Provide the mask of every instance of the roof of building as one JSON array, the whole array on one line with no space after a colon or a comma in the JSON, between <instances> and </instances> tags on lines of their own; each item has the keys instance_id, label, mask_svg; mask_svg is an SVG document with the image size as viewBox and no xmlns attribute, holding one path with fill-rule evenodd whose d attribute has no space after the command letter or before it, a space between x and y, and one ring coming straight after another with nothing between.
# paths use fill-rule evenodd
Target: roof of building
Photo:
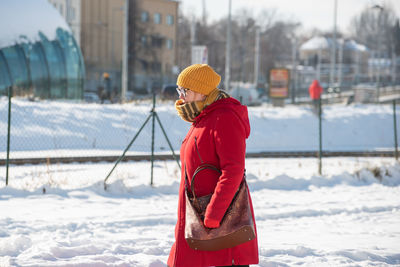
<instances>
[{"instance_id":1,"label":"roof of building","mask_svg":"<svg viewBox=\"0 0 400 267\"><path fill-rule=\"evenodd\" d=\"M17 43L34 42L40 40L39 33L40 32L45 35L48 40L54 40L56 37L56 30L60 28L69 32L71 32L68 25L53 5L52 5L46 0L1 0L0 17L0 48L1 48L13 45Z\"/></svg>"},{"instance_id":2,"label":"roof of building","mask_svg":"<svg viewBox=\"0 0 400 267\"><path fill-rule=\"evenodd\" d=\"M333 44L333 39L331 38L318 36L312 38L300 46L300 50L304 51L309 50L327 49L331 48ZM340 45L344 43L344 50L357 51L364 52L368 50L368 48L364 45L360 44L353 40L346 40L341 38L336 40L336 45L337 49Z\"/></svg>"}]
</instances>

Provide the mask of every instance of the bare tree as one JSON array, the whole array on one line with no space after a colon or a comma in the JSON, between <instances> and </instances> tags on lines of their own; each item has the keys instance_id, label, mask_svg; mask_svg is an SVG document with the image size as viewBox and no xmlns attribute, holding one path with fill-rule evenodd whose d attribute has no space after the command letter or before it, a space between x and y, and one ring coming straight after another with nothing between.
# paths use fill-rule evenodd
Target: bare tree
<instances>
[{"instance_id":1,"label":"bare tree","mask_svg":"<svg viewBox=\"0 0 400 267\"><path fill-rule=\"evenodd\" d=\"M394 51L396 55L400 55L400 23L398 18L396 21L395 27L394 25L393 29L394 47Z\"/></svg>"},{"instance_id":2,"label":"bare tree","mask_svg":"<svg viewBox=\"0 0 400 267\"><path fill-rule=\"evenodd\" d=\"M299 23L291 21L277 21L277 11L273 9L262 10L256 18L250 10L243 9L232 17L232 25L231 23L232 36L231 57L232 55L231 68L232 81L252 82L254 79L254 68L255 36L256 28L260 26L260 74L267 80L269 71L272 67L281 66L286 62L290 62L291 57L292 45L291 39L294 35ZM209 24L199 21L196 22L196 40L198 45L206 45L208 49L209 60L209 64L213 66L218 73L225 75L225 58L227 17L220 20ZM179 21L179 45L178 49L179 59L178 61L181 68L190 63L190 19L182 15Z\"/></svg>"},{"instance_id":3,"label":"bare tree","mask_svg":"<svg viewBox=\"0 0 400 267\"><path fill-rule=\"evenodd\" d=\"M371 49L383 51L390 55L394 44L393 35L393 28L395 25L396 17L391 6L387 4L383 6L374 6L376 7L369 6L365 7L363 11L358 15L353 18L350 28L351 34L353 38L359 42L364 44Z\"/></svg>"},{"instance_id":4,"label":"bare tree","mask_svg":"<svg viewBox=\"0 0 400 267\"><path fill-rule=\"evenodd\" d=\"M191 64L191 41L190 39L191 35L190 30L191 32L191 22L189 18L182 15L182 12L179 12L178 24L177 45L177 63L179 67L181 70Z\"/></svg>"}]
</instances>

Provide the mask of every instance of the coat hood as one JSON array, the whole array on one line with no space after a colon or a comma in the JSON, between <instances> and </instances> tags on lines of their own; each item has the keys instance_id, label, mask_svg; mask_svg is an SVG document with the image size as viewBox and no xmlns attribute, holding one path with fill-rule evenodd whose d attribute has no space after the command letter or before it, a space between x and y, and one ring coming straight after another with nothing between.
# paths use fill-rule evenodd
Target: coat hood
<instances>
[{"instance_id":1,"label":"coat hood","mask_svg":"<svg viewBox=\"0 0 400 267\"><path fill-rule=\"evenodd\" d=\"M210 105L205 108L200 114L200 115L196 117L194 124L196 124L209 113L219 110L230 110L234 112L243 126L245 130L246 136L246 138L248 138L250 134L250 124L248 116L248 111L247 106L243 105L237 100L231 97L223 99L221 99L216 101Z\"/></svg>"}]
</instances>

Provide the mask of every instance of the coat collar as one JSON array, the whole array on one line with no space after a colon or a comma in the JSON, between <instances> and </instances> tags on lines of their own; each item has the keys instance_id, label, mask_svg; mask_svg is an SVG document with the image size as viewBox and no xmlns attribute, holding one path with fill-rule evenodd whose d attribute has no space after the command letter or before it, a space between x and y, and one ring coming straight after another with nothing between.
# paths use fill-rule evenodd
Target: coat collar
<instances>
[{"instance_id":1,"label":"coat collar","mask_svg":"<svg viewBox=\"0 0 400 267\"><path fill-rule=\"evenodd\" d=\"M247 139L250 133L250 124L249 122L247 106L242 105L239 101L231 97L227 98L218 100L211 104L201 111L201 113L196 117L194 123L193 121L193 126L195 126L204 118L209 114L216 110L221 109L231 109L237 116L244 127L244 128L246 132L246 137Z\"/></svg>"}]
</instances>

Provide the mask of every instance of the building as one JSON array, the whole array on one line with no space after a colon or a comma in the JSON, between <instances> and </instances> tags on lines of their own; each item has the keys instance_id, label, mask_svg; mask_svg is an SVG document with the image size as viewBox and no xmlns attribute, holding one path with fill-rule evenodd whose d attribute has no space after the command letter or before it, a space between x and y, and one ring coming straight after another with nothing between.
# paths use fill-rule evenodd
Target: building
<instances>
[{"instance_id":1,"label":"building","mask_svg":"<svg viewBox=\"0 0 400 267\"><path fill-rule=\"evenodd\" d=\"M332 80L336 85L340 84L341 87L351 87L352 85L368 79L368 70L369 50L366 46L359 44L353 40L347 39L337 39L335 47L335 66ZM314 79L319 79L324 87L327 88L331 80L331 64L332 60L331 56L334 42L333 38L321 37L314 37L300 46L300 59L304 66L313 66L315 71Z\"/></svg>"},{"instance_id":2,"label":"building","mask_svg":"<svg viewBox=\"0 0 400 267\"><path fill-rule=\"evenodd\" d=\"M130 43L136 43L130 47L130 55L134 55L134 60L130 61L131 77L134 76L134 82L130 84L130 88L134 87L136 91L145 93L154 90L160 90L163 84L172 83L176 83L176 76L178 72L177 67L177 34L178 2L167 0L136 0L136 6L132 6L137 12L135 34L130 35Z\"/></svg>"},{"instance_id":3,"label":"building","mask_svg":"<svg viewBox=\"0 0 400 267\"><path fill-rule=\"evenodd\" d=\"M65 19L70 28L75 39L78 45L80 45L81 25L81 13L80 15L81 9L81 0L48 0L59 12Z\"/></svg>"},{"instance_id":4,"label":"building","mask_svg":"<svg viewBox=\"0 0 400 267\"><path fill-rule=\"evenodd\" d=\"M7 88L11 86L14 95L36 97L47 99L82 99L85 73L83 59L79 48L68 25L53 6L45 0L32 1L28 0L2 0L0 12L0 94L7 94Z\"/></svg>"},{"instance_id":5,"label":"building","mask_svg":"<svg viewBox=\"0 0 400 267\"><path fill-rule=\"evenodd\" d=\"M178 1L166 0L129 0L129 25L128 36L129 40L128 53L128 91L139 94L145 94L155 90L160 90L163 84L174 82L177 72L177 33ZM101 93L104 89L104 75L108 75L111 81L113 93L117 97L121 90L123 36L125 9L126 0L49 0L68 21L75 34L81 34L75 39L79 40L86 67L86 75L85 90Z\"/></svg>"}]
</instances>

